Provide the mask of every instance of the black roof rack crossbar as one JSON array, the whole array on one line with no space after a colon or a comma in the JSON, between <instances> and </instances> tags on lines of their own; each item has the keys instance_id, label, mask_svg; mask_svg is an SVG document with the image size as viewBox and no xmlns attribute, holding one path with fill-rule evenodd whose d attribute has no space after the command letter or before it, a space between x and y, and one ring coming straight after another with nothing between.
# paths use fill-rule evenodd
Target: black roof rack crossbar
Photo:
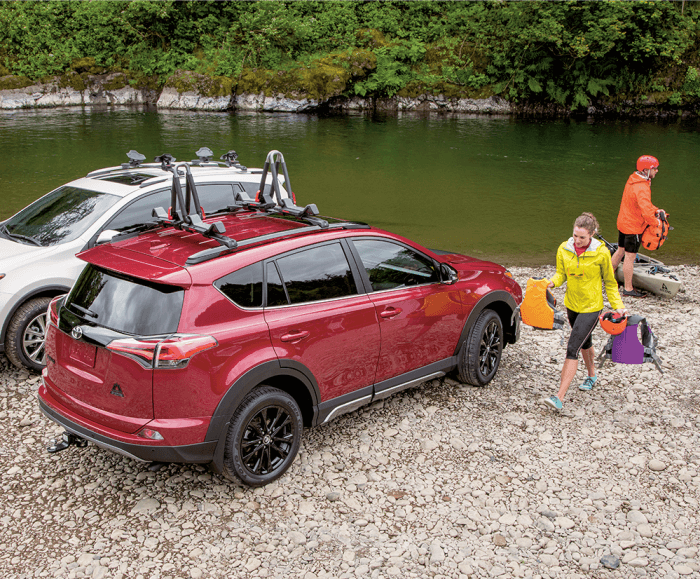
<instances>
[{"instance_id":1,"label":"black roof rack crossbar","mask_svg":"<svg viewBox=\"0 0 700 579\"><path fill-rule=\"evenodd\" d=\"M342 222L340 223L330 224L325 227L317 225L310 225L306 227L290 230L275 232L254 237L239 241L236 247L232 248L218 247L209 248L191 256L186 261L186 265L194 265L220 256L225 253L274 239L301 234L305 234L326 229L367 229L371 227L367 224L358 222Z\"/></svg>"}]
</instances>

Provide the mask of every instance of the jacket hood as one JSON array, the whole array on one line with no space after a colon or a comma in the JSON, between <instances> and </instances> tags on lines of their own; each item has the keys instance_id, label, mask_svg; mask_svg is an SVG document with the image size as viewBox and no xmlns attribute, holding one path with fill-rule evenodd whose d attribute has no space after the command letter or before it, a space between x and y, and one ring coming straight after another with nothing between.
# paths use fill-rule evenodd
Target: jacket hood
<instances>
[{"instance_id":1,"label":"jacket hood","mask_svg":"<svg viewBox=\"0 0 700 579\"><path fill-rule=\"evenodd\" d=\"M592 237L590 244L587 249L582 255L596 252L602 244L602 242ZM574 240L571 236L567 242L566 241L565 249L570 252L575 254L575 249Z\"/></svg>"}]
</instances>

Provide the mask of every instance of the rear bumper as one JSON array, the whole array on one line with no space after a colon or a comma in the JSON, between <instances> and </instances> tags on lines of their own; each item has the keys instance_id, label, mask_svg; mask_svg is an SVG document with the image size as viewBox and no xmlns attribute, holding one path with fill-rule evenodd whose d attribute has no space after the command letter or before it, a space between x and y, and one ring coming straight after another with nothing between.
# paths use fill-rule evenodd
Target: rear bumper
<instances>
[{"instance_id":1,"label":"rear bumper","mask_svg":"<svg viewBox=\"0 0 700 579\"><path fill-rule=\"evenodd\" d=\"M214 452L218 441L208 441L196 444L177 446L164 446L148 445L145 440L143 444L130 443L114 439L94 431L67 418L48 404L40 396L39 401L41 411L51 420L72 433L92 442L100 447L136 460L148 462L179 463L208 463L213 460Z\"/></svg>"}]
</instances>

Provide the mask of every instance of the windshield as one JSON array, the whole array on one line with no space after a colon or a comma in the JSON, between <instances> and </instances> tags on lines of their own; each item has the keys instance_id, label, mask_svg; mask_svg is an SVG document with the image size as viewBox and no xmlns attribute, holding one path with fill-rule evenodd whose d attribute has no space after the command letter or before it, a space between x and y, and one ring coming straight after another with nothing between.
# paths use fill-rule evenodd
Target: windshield
<instances>
[{"instance_id":1,"label":"windshield","mask_svg":"<svg viewBox=\"0 0 700 579\"><path fill-rule=\"evenodd\" d=\"M33 203L4 223L4 232L20 242L44 246L56 245L74 240L87 230L99 217L120 199L118 196L81 189L69 186L63 186Z\"/></svg>"}]
</instances>

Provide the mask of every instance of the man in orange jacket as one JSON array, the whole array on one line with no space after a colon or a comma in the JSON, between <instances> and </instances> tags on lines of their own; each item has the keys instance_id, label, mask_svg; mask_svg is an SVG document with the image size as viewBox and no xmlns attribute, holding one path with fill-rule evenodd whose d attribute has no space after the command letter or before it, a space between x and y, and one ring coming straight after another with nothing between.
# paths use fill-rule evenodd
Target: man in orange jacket
<instances>
[{"instance_id":1,"label":"man in orange jacket","mask_svg":"<svg viewBox=\"0 0 700 579\"><path fill-rule=\"evenodd\" d=\"M634 264L641 241L641 235L647 225L656 225L660 217L665 217L665 212L654 206L651 202L651 181L658 172L659 162L654 156L644 155L637 160L637 171L629 177L625 186L617 221L618 235L618 248L612 257L612 266L615 271L624 255L623 271L624 283L623 296L638 297L644 295L633 288L632 283Z\"/></svg>"}]
</instances>

